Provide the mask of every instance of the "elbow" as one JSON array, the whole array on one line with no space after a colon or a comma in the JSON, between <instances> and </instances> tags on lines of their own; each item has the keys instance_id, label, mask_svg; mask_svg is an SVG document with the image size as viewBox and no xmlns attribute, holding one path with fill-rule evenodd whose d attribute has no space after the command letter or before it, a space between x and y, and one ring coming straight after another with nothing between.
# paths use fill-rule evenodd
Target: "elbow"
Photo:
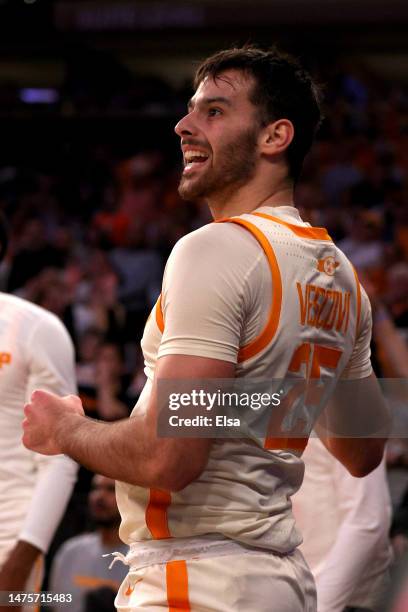
<instances>
[{"instance_id":1,"label":"elbow","mask_svg":"<svg viewBox=\"0 0 408 612\"><path fill-rule=\"evenodd\" d=\"M350 474L355 477L360 478L367 476L379 466L383 458L384 446L379 444L376 448L371 449L370 453L356 461L346 466Z\"/></svg>"},{"instance_id":2,"label":"elbow","mask_svg":"<svg viewBox=\"0 0 408 612\"><path fill-rule=\"evenodd\" d=\"M160 470L154 479L155 487L164 490L175 493L180 491L187 487L192 482L198 478L202 470L186 469L185 466L176 472L170 469Z\"/></svg>"},{"instance_id":3,"label":"elbow","mask_svg":"<svg viewBox=\"0 0 408 612\"><path fill-rule=\"evenodd\" d=\"M158 439L151 445L142 462L135 471L133 477L137 482L127 481L131 484L171 492L179 492L199 477L205 468L208 460L210 445L210 441L206 439L200 440L186 440L184 444L180 439Z\"/></svg>"},{"instance_id":4,"label":"elbow","mask_svg":"<svg viewBox=\"0 0 408 612\"><path fill-rule=\"evenodd\" d=\"M361 478L366 476L378 467L382 460L386 439L380 438L363 439L359 438L333 438L325 440L326 447L332 455L338 459L353 477Z\"/></svg>"},{"instance_id":5,"label":"elbow","mask_svg":"<svg viewBox=\"0 0 408 612\"><path fill-rule=\"evenodd\" d=\"M379 462L375 464L368 464L368 463L357 465L347 466L347 468L350 474L354 477L358 478L362 478L369 475L379 464Z\"/></svg>"},{"instance_id":6,"label":"elbow","mask_svg":"<svg viewBox=\"0 0 408 612\"><path fill-rule=\"evenodd\" d=\"M146 486L174 493L181 491L192 482L199 477L203 470L203 466L190 464L185 461L176 461L161 462L163 461L155 461L146 469Z\"/></svg>"},{"instance_id":7,"label":"elbow","mask_svg":"<svg viewBox=\"0 0 408 612\"><path fill-rule=\"evenodd\" d=\"M181 491L185 488L192 482L196 479L193 476L192 478L188 477L180 478L169 477L167 478L163 478L162 481L163 483L160 488L164 488L170 492L175 493Z\"/></svg>"}]
</instances>

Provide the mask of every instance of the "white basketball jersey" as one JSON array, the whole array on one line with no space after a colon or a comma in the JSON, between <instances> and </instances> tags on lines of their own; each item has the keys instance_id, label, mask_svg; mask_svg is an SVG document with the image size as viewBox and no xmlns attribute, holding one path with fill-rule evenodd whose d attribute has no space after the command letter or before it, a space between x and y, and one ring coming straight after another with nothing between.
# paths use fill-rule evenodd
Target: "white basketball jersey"
<instances>
[{"instance_id":1,"label":"white basketball jersey","mask_svg":"<svg viewBox=\"0 0 408 612\"><path fill-rule=\"evenodd\" d=\"M148 404L157 357L179 353L224 359L236 363L236 378L284 379L288 377L337 379L343 374L359 379L371 373L369 345L370 319L369 303L347 258L334 244L324 228L313 228L303 222L295 208L284 206L279 208L263 207L253 212L208 225L185 237L176 246L166 266L162 294L147 322L142 342L148 380L134 411L145 410ZM149 539L219 534L246 544L262 547L284 553L294 549L302 541L294 526L290 498L302 482L304 467L300 457L306 443L305 439L280 438L267 435L260 441L214 440L206 467L200 476L179 492L173 493L117 483L118 504L122 516L121 537L127 543Z\"/></svg>"}]
</instances>

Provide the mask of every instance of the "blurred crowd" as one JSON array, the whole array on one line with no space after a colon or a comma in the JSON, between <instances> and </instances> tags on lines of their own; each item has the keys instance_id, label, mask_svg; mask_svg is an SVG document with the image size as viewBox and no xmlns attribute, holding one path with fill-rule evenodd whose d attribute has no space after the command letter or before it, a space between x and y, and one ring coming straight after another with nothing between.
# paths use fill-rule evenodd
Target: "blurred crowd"
<instances>
[{"instance_id":1,"label":"blurred crowd","mask_svg":"<svg viewBox=\"0 0 408 612\"><path fill-rule=\"evenodd\" d=\"M11 241L7 257L0 269L0 286L2 290L20 295L56 313L65 323L73 338L77 351L79 385L85 389L89 410L101 409L103 418L116 418L121 412L118 406L98 408L95 398L101 385L109 384L116 389L124 405L131 405L143 382L139 345L145 321L160 292L162 272L170 249L181 236L210 221L206 208L182 201L176 191L182 162L176 139L162 148L156 138L146 149L136 140L121 150L101 134L92 142L87 139L73 145L67 133L57 160L33 159L0 167L0 206L10 223ZM385 83L360 69L353 72L339 66L328 74L322 68L321 79L326 84L325 117L316 143L306 162L296 193L296 203L304 219L315 225L324 226L357 268L373 303L386 307L396 327L404 334L408 328L408 95L402 86ZM113 93L120 80L122 94L117 99L117 107L123 109L135 103L133 88L122 74L103 97L102 76L89 71L86 61L80 73L93 74L91 79L67 78L74 103L80 108L80 101L88 100L88 111L96 110L105 95L107 107L112 108ZM183 112L187 98L176 101L176 93L162 83L162 110ZM152 104L158 100L161 80L143 78L141 89ZM146 137L155 119L145 117L133 130ZM386 366L375 353L377 374L387 376ZM168 118L165 130L171 134L174 124ZM44 134L44 142L37 143L40 150L46 148L48 137ZM154 82L156 87L149 89L145 84ZM163 100L172 98L169 108Z\"/></svg>"},{"instance_id":2,"label":"blurred crowd","mask_svg":"<svg viewBox=\"0 0 408 612\"><path fill-rule=\"evenodd\" d=\"M95 142L85 142L81 148L71 146L68 138L62 163L40 165L34 157L31 164L0 166L0 207L10 224L11 240L7 257L0 267L0 289L24 297L56 313L66 325L76 346L78 387L88 415L111 421L128 415L145 383L140 343L145 321L159 294L164 266L171 248L181 236L211 221L206 208L180 200L177 189L182 157L176 146L162 150L158 139L147 148L129 147L125 155L100 135ZM321 77L326 83L326 117L313 150L308 156L295 198L302 217L314 225L324 226L354 264L372 302L374 315L373 361L379 377L408 377L408 362L391 363L376 326L386 319L403 351L408 341L408 91L370 76L367 72L340 67ZM104 97L98 88L103 80L88 84L89 67L83 66L84 79L71 84L70 104L75 110L128 109L148 111L149 119L141 120L137 128L148 133L155 114L182 113L187 98L178 98L168 85L146 78L140 93L134 85L124 94L126 79L123 75L116 92ZM408 447L405 440L393 440L389 446L389 470L395 513L393 529L396 545L405 550L408 540L408 495L407 491ZM91 478L83 469L69 512L76 517L64 537L82 529L83 501L89 490ZM171 132L174 126L168 121L166 129Z\"/></svg>"}]
</instances>

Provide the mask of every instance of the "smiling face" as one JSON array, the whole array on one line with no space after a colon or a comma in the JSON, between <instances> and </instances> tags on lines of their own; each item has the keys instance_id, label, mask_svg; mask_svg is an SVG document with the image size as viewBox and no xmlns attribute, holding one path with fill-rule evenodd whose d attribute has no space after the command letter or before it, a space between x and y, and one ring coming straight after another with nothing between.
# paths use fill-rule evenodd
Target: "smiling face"
<instances>
[{"instance_id":1,"label":"smiling face","mask_svg":"<svg viewBox=\"0 0 408 612\"><path fill-rule=\"evenodd\" d=\"M206 200L212 196L226 193L247 183L255 175L258 158L258 136L260 128L255 116L256 109L249 99L249 94L253 85L253 80L237 70L228 70L218 76L215 80L208 77L202 81L188 106L188 113L177 125L175 129L180 138L184 159L184 168L179 187L179 194L186 200Z\"/></svg>"}]
</instances>

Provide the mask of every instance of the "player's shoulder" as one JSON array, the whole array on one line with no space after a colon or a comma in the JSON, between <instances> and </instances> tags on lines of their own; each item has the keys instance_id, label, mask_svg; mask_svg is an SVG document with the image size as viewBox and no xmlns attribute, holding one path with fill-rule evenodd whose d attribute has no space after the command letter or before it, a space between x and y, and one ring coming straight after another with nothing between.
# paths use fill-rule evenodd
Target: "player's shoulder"
<instances>
[{"instance_id":1,"label":"player's shoulder","mask_svg":"<svg viewBox=\"0 0 408 612\"><path fill-rule=\"evenodd\" d=\"M197 229L182 237L176 244L171 255L176 256L182 253L184 256L200 256L212 254L216 255L221 263L221 257L230 255L237 256L243 252L246 254L251 255L259 251L259 246L248 231L234 223L222 222L212 222Z\"/></svg>"},{"instance_id":2,"label":"player's shoulder","mask_svg":"<svg viewBox=\"0 0 408 612\"><path fill-rule=\"evenodd\" d=\"M332 246L333 251L330 257L319 261L319 264L322 265L323 270L325 270L325 263L327 259L331 259L335 267L336 275L339 273L342 281L347 283L355 291L359 283L358 274L349 258L339 246L333 241Z\"/></svg>"},{"instance_id":3,"label":"player's shoulder","mask_svg":"<svg viewBox=\"0 0 408 612\"><path fill-rule=\"evenodd\" d=\"M359 278L358 273L353 264L347 256L338 245L335 245L335 262L340 265L342 283L346 289L352 292L352 294L356 296L359 304L359 313L360 323L359 328L360 332L367 330L371 332L372 321L371 323L372 312L370 300Z\"/></svg>"},{"instance_id":4,"label":"player's shoulder","mask_svg":"<svg viewBox=\"0 0 408 612\"><path fill-rule=\"evenodd\" d=\"M19 312L28 316L33 316L51 320L57 317L42 307L34 303L13 294L9 294L0 292L0 303L8 306L14 310L15 312Z\"/></svg>"},{"instance_id":5,"label":"player's shoulder","mask_svg":"<svg viewBox=\"0 0 408 612\"><path fill-rule=\"evenodd\" d=\"M63 335L67 334L66 328L59 318L53 313L34 303L15 295L0 292L0 304L3 310L8 309L9 315L14 318L18 317L20 321L25 321L30 327L30 329L45 328L56 334Z\"/></svg>"},{"instance_id":6,"label":"player's shoulder","mask_svg":"<svg viewBox=\"0 0 408 612\"><path fill-rule=\"evenodd\" d=\"M358 286L362 300L369 303L369 299L359 278L358 273L352 262L349 258L344 252L337 244L333 243L335 250L335 254L334 258L336 262L340 264L342 271L347 273L352 280L354 288Z\"/></svg>"}]
</instances>

